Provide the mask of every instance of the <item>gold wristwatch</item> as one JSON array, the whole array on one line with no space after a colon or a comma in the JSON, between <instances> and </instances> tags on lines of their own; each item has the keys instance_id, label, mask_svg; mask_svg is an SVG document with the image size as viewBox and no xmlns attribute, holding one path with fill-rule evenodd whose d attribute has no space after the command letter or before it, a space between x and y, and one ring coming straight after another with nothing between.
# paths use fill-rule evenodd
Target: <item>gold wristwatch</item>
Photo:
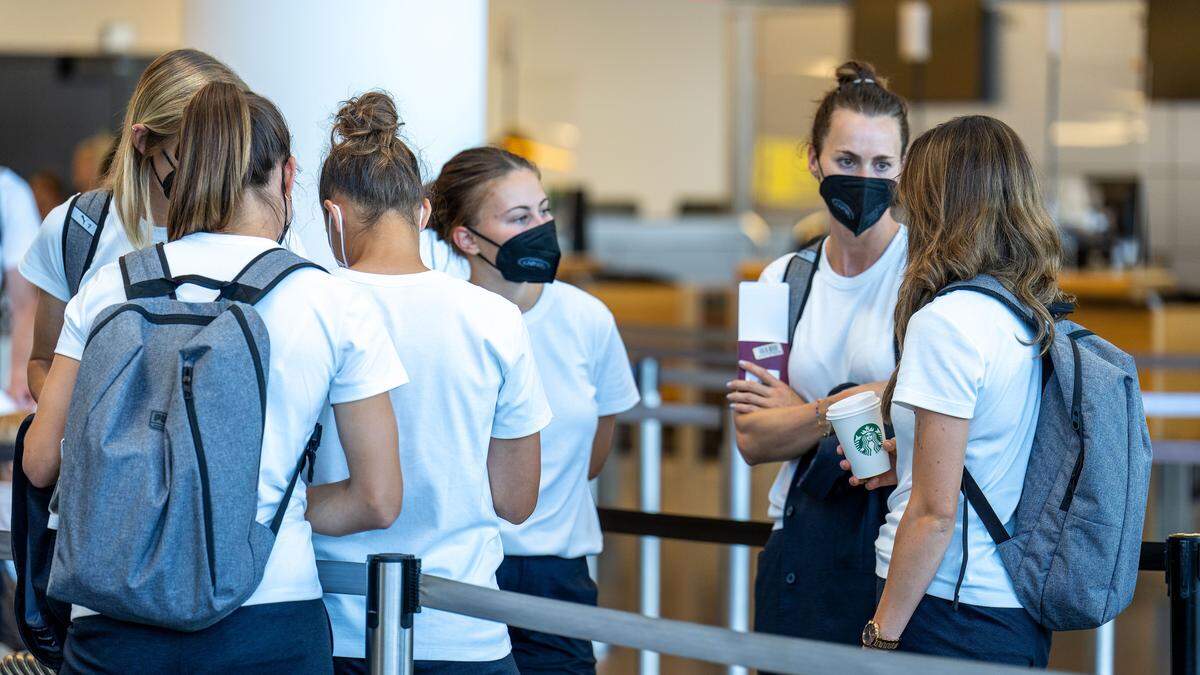
<instances>
[{"instance_id":1,"label":"gold wristwatch","mask_svg":"<svg viewBox=\"0 0 1200 675\"><path fill-rule=\"evenodd\" d=\"M898 649L901 640L886 640L881 637L880 628L873 618L867 623L862 632L861 641L863 647L889 651Z\"/></svg>"}]
</instances>

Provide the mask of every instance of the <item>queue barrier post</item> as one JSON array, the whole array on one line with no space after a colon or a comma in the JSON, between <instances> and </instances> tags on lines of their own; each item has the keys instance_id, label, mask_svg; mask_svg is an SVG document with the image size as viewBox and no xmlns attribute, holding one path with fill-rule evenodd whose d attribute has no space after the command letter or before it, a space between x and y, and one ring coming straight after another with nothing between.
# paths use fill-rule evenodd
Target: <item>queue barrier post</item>
<instances>
[{"instance_id":1,"label":"queue barrier post","mask_svg":"<svg viewBox=\"0 0 1200 675\"><path fill-rule=\"evenodd\" d=\"M642 512L658 512L661 507L661 480L662 422L650 415L640 423L640 504ZM660 612L660 567L661 541L655 537L642 537L640 541L640 614L650 617L658 617ZM652 410L661 407L661 396L659 390L659 364L655 358L644 358L639 365L638 381L643 407ZM657 675L659 671L659 654L642 650L639 656L640 675Z\"/></svg>"},{"instance_id":2,"label":"queue barrier post","mask_svg":"<svg viewBox=\"0 0 1200 675\"><path fill-rule=\"evenodd\" d=\"M1198 666L1198 655L1197 650L1200 645L1200 575L1200 533L1181 533L1170 535L1167 540L1166 578L1170 602L1171 668L1172 675L1196 675Z\"/></svg>"},{"instance_id":3,"label":"queue barrier post","mask_svg":"<svg viewBox=\"0 0 1200 675\"><path fill-rule=\"evenodd\" d=\"M750 575L750 548L744 545L731 545L728 550L729 579L728 594L728 625L731 630L746 632L749 628L750 601L749 597ZM751 468L742 458L737 441L732 409L727 416L727 447L729 467L729 515L732 520L742 521L749 520L751 507ZM747 669L741 666L730 666L727 670L727 675L747 675Z\"/></svg>"},{"instance_id":4,"label":"queue barrier post","mask_svg":"<svg viewBox=\"0 0 1200 675\"><path fill-rule=\"evenodd\" d=\"M411 555L386 553L368 555L367 568L366 651L370 675L414 675L413 643L413 613L420 611L420 560Z\"/></svg>"}]
</instances>

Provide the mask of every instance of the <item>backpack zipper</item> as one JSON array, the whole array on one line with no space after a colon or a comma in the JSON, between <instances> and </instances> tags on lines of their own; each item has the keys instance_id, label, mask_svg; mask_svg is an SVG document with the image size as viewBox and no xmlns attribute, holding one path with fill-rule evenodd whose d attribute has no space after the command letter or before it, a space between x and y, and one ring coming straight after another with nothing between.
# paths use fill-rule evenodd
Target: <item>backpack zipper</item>
<instances>
[{"instance_id":1,"label":"backpack zipper","mask_svg":"<svg viewBox=\"0 0 1200 675\"><path fill-rule=\"evenodd\" d=\"M213 523L209 481L206 459L195 406L193 390L194 367L190 363L183 366L181 376L181 383L186 412L197 459L201 486L203 515L206 537L206 552L212 586L216 588L216 580Z\"/></svg>"},{"instance_id":2,"label":"backpack zipper","mask_svg":"<svg viewBox=\"0 0 1200 675\"><path fill-rule=\"evenodd\" d=\"M1060 505L1060 510L1067 511L1072 503L1083 468L1086 454L1085 437L1081 410L1082 406L1082 388L1081 355L1077 340L1094 333L1085 329L1072 332L1067 335L1071 342L1074 368L1071 415L1071 425L1079 440L1080 447L1064 497Z\"/></svg>"}]
</instances>

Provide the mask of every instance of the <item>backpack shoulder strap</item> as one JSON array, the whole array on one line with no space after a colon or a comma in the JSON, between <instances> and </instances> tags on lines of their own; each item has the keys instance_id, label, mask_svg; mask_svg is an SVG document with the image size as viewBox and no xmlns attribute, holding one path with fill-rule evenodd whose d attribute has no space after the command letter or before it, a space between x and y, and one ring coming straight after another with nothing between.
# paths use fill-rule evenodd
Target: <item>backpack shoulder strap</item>
<instances>
[{"instance_id":1,"label":"backpack shoulder strap","mask_svg":"<svg viewBox=\"0 0 1200 675\"><path fill-rule=\"evenodd\" d=\"M810 294L813 279L818 268L825 236L821 236L809 242L800 248L788 263L782 280L789 285L789 305L788 338L792 338Z\"/></svg>"},{"instance_id":2,"label":"backpack shoulder strap","mask_svg":"<svg viewBox=\"0 0 1200 675\"><path fill-rule=\"evenodd\" d=\"M953 282L939 291L935 297L939 297L956 291L965 290L979 293L990 296L1003 304L1016 316L1022 321L1036 330L1037 326L1036 319L1028 308L995 278L988 275L981 275L969 280Z\"/></svg>"},{"instance_id":3,"label":"backpack shoulder strap","mask_svg":"<svg viewBox=\"0 0 1200 675\"><path fill-rule=\"evenodd\" d=\"M320 445L322 434L322 425L317 423L301 454L284 494L269 526L273 534L278 534L291 497L303 471L307 465L308 472L307 479L310 483L313 479L315 456L316 452Z\"/></svg>"},{"instance_id":4,"label":"backpack shoulder strap","mask_svg":"<svg viewBox=\"0 0 1200 675\"><path fill-rule=\"evenodd\" d=\"M133 300L143 298L167 296L172 298L179 283L172 277L162 243L152 247L133 251L118 259L127 300Z\"/></svg>"},{"instance_id":5,"label":"backpack shoulder strap","mask_svg":"<svg viewBox=\"0 0 1200 675\"><path fill-rule=\"evenodd\" d=\"M325 271L322 267L283 248L272 248L254 258L221 290L220 297L249 304L255 304L291 273L304 268L310 268Z\"/></svg>"},{"instance_id":6,"label":"backpack shoulder strap","mask_svg":"<svg viewBox=\"0 0 1200 675\"><path fill-rule=\"evenodd\" d=\"M92 264L104 225L111 206L113 193L108 190L94 190L76 195L69 205L63 226L62 239L62 254L64 271L69 292L72 297L77 293L83 277Z\"/></svg>"}]
</instances>

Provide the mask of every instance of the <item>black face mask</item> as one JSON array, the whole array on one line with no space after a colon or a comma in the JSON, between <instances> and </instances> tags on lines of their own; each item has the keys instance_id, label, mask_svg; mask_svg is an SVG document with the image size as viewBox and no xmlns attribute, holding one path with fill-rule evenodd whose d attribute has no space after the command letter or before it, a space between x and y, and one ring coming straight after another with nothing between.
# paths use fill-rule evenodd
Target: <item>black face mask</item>
<instances>
[{"instance_id":1,"label":"black face mask","mask_svg":"<svg viewBox=\"0 0 1200 675\"><path fill-rule=\"evenodd\" d=\"M821 181L819 191L832 215L857 237L879 221L891 204L896 183L890 179L872 178L844 175L828 175Z\"/></svg>"},{"instance_id":2,"label":"black face mask","mask_svg":"<svg viewBox=\"0 0 1200 675\"><path fill-rule=\"evenodd\" d=\"M552 220L529 229L511 238L502 245L498 244L472 228L468 228L476 235L498 247L495 262L489 260L480 253L480 258L497 269L508 282L548 283L554 281L561 256L561 252L558 243L555 222Z\"/></svg>"},{"instance_id":3,"label":"black face mask","mask_svg":"<svg viewBox=\"0 0 1200 675\"><path fill-rule=\"evenodd\" d=\"M152 170L156 178L160 183L164 196L168 199L170 199L177 166L164 151L163 156L171 167L171 169L164 178L159 178L156 167L152 164Z\"/></svg>"}]
</instances>

